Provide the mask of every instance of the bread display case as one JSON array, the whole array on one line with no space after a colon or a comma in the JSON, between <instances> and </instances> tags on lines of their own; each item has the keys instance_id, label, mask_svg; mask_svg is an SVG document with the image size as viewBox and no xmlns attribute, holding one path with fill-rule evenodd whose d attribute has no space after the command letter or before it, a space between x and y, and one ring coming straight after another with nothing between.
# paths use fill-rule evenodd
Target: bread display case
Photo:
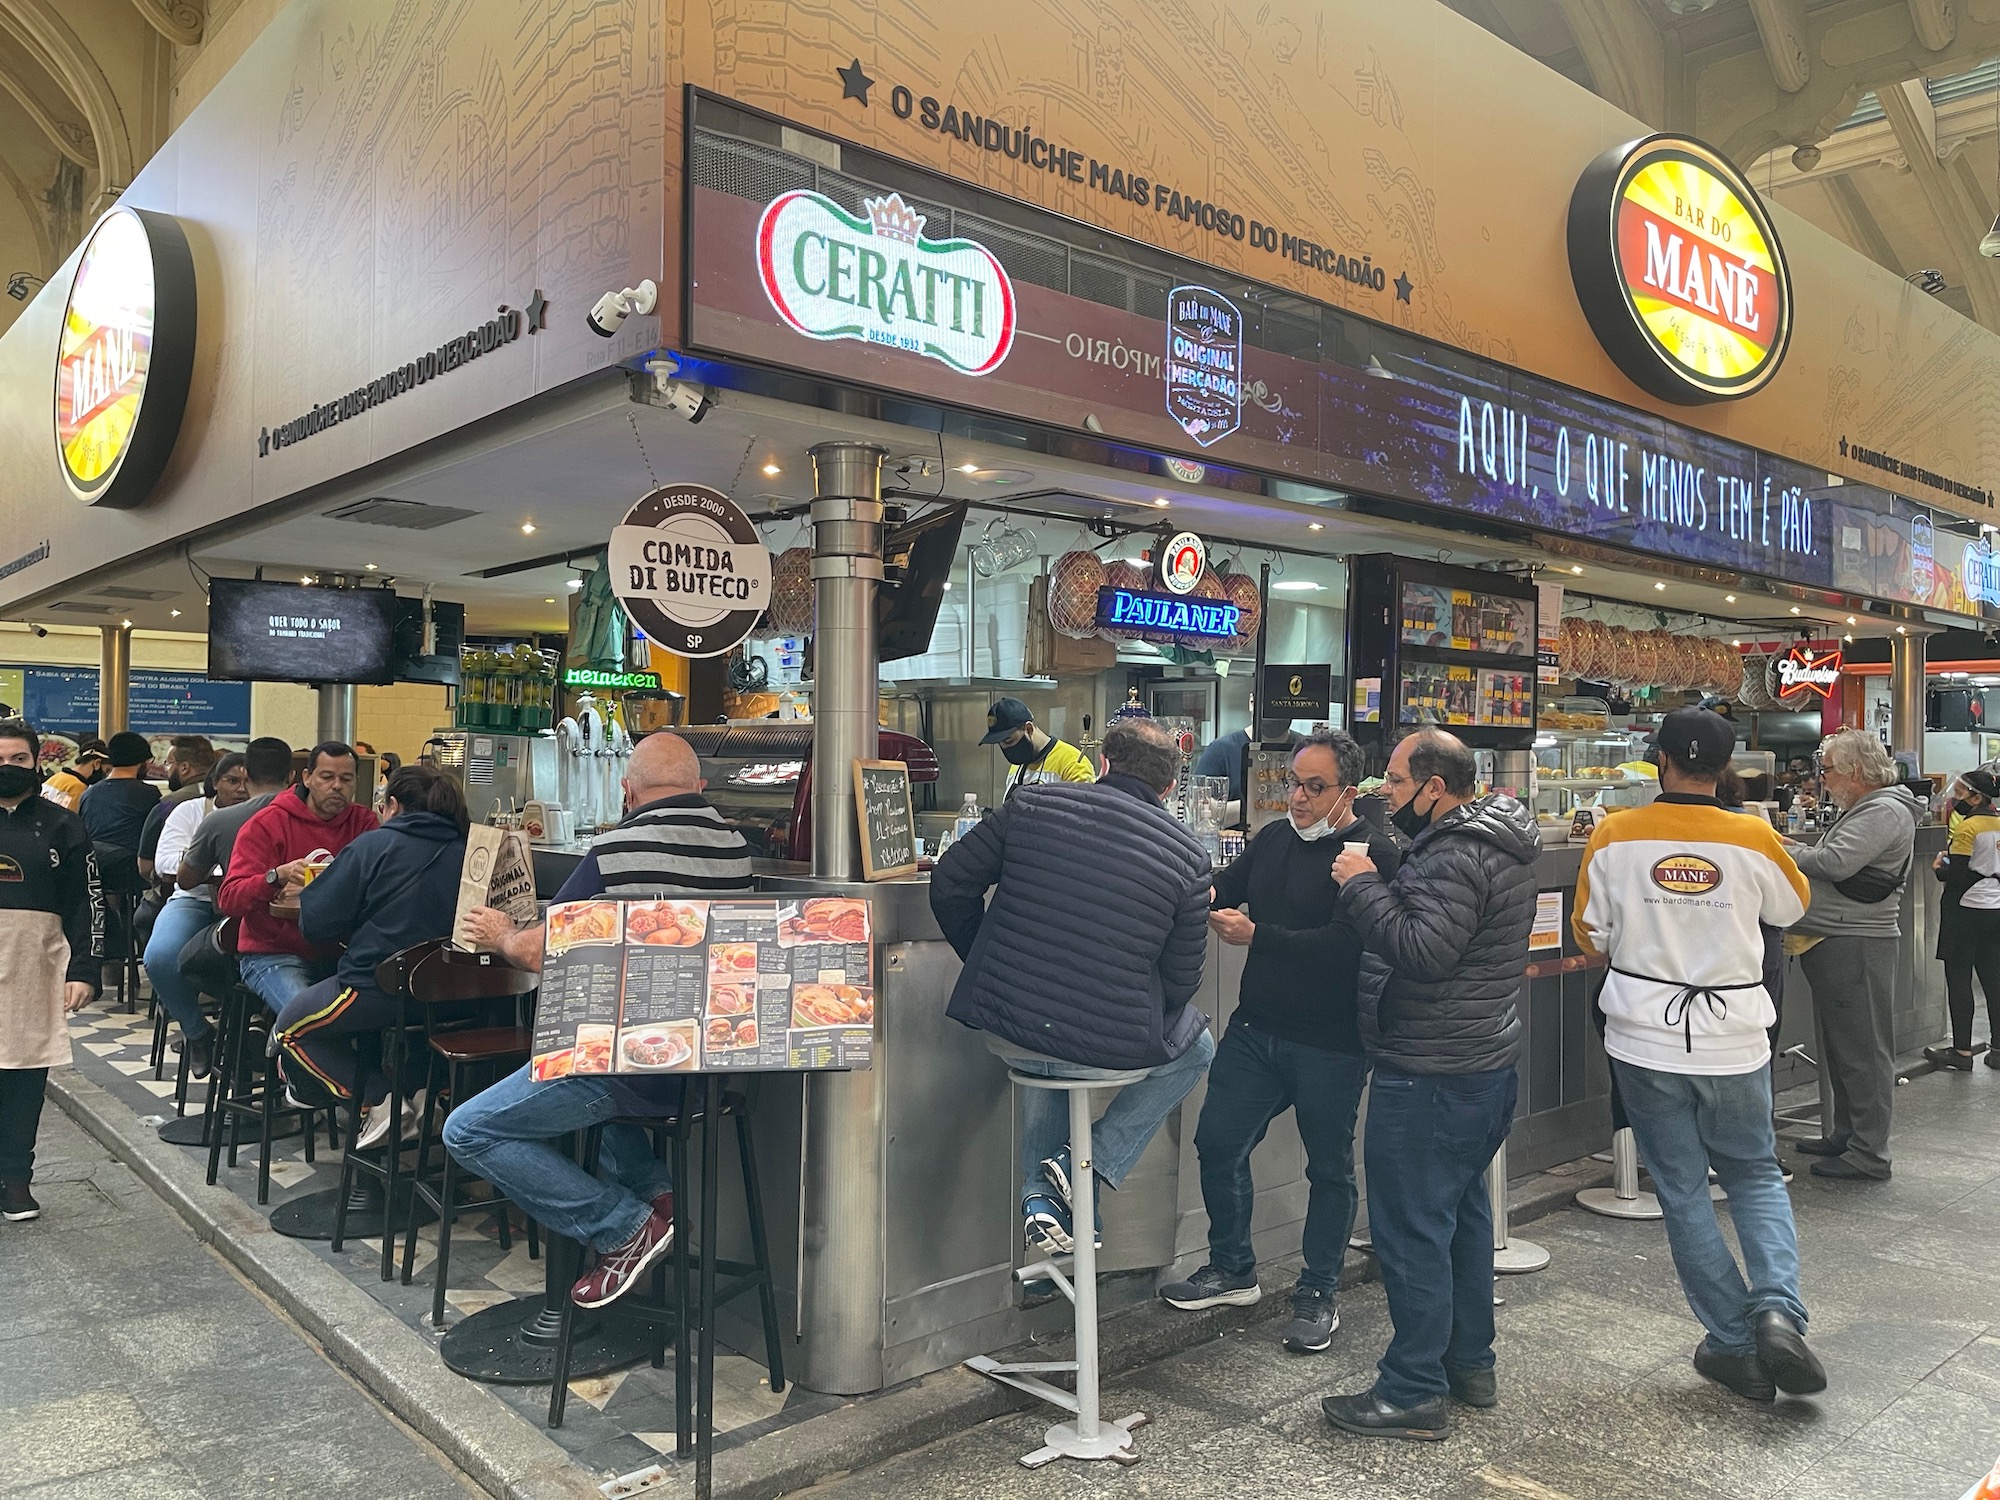
<instances>
[{"instance_id":1,"label":"bread display case","mask_svg":"<svg viewBox=\"0 0 2000 1500\"><path fill-rule=\"evenodd\" d=\"M755 857L804 862L811 858L812 726L810 721L752 720L689 727L678 730L701 757L708 801L746 838ZM903 761L913 786L938 780L939 766L931 746L916 737L883 728L879 733L878 759Z\"/></svg>"}]
</instances>

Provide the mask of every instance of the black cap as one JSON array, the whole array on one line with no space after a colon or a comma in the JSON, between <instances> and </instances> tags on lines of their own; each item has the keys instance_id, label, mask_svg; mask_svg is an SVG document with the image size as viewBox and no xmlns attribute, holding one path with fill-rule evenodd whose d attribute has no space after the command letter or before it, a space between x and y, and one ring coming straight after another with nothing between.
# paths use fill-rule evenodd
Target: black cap
<instances>
[{"instance_id":1,"label":"black cap","mask_svg":"<svg viewBox=\"0 0 2000 1500\"><path fill-rule=\"evenodd\" d=\"M135 732L125 731L112 735L107 748L111 765L120 768L145 765L151 760L151 748L149 740L144 736Z\"/></svg>"},{"instance_id":2,"label":"black cap","mask_svg":"<svg viewBox=\"0 0 2000 1500\"><path fill-rule=\"evenodd\" d=\"M1736 732L1733 725L1716 713L1700 708L1681 708L1664 716L1654 742L1662 754L1679 765L1697 770L1718 772L1729 764L1736 745Z\"/></svg>"},{"instance_id":3,"label":"black cap","mask_svg":"<svg viewBox=\"0 0 2000 1500\"><path fill-rule=\"evenodd\" d=\"M1965 773L1959 778L1962 784L1991 801L2000 801L2000 776L1996 776L1993 772L1980 768Z\"/></svg>"},{"instance_id":4,"label":"black cap","mask_svg":"<svg viewBox=\"0 0 2000 1500\"><path fill-rule=\"evenodd\" d=\"M1022 700L1005 696L993 703L987 714L988 731L979 743L983 745L995 744L1033 721L1032 712Z\"/></svg>"}]
</instances>

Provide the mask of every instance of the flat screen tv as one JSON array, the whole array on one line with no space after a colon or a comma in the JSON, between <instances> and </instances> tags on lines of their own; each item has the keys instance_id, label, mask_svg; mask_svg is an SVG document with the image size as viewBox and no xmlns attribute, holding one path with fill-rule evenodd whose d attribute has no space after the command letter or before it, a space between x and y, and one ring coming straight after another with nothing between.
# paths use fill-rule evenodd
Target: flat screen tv
<instances>
[{"instance_id":1,"label":"flat screen tv","mask_svg":"<svg viewBox=\"0 0 2000 1500\"><path fill-rule=\"evenodd\" d=\"M209 583L208 674L212 679L383 685L393 682L397 596L388 589L343 589L215 577Z\"/></svg>"},{"instance_id":2,"label":"flat screen tv","mask_svg":"<svg viewBox=\"0 0 2000 1500\"><path fill-rule=\"evenodd\" d=\"M928 651L965 518L967 508L961 502L888 532L883 549L885 564L900 580L877 591L878 658L883 662L901 660Z\"/></svg>"},{"instance_id":3,"label":"flat screen tv","mask_svg":"<svg viewBox=\"0 0 2000 1500\"><path fill-rule=\"evenodd\" d=\"M394 675L398 682L418 682L457 687L461 685L460 657L464 642L465 605L437 600L431 605L436 650L426 656L423 651L424 604L420 597L400 597L396 604Z\"/></svg>"}]
</instances>

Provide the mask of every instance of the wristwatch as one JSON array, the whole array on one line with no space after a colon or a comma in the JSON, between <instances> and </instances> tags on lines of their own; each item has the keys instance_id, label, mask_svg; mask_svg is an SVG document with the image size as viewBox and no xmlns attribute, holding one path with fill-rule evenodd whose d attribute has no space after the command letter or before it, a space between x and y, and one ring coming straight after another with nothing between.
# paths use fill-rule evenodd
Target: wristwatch
<instances>
[{"instance_id":1,"label":"wristwatch","mask_svg":"<svg viewBox=\"0 0 2000 1500\"><path fill-rule=\"evenodd\" d=\"M267 886L276 887L281 883L279 871L275 867L267 870L265 878Z\"/></svg>"}]
</instances>

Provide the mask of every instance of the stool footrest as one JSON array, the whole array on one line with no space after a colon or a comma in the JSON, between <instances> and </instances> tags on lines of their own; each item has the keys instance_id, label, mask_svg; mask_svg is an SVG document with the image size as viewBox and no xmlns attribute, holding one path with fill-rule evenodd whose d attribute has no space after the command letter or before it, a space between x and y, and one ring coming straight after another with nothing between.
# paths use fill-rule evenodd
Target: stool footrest
<instances>
[{"instance_id":1,"label":"stool footrest","mask_svg":"<svg viewBox=\"0 0 2000 1500\"><path fill-rule=\"evenodd\" d=\"M964 1362L967 1368L1056 1406L1072 1414L1078 1413L1077 1396L1031 1374L1013 1373L1023 1367L1003 1364L986 1356L976 1356ZM1075 1370L1074 1362L1052 1367L1061 1370ZM1048 1365L1037 1365L1026 1368L1049 1369Z\"/></svg>"},{"instance_id":2,"label":"stool footrest","mask_svg":"<svg viewBox=\"0 0 2000 1500\"><path fill-rule=\"evenodd\" d=\"M1077 1297L1074 1285L1065 1273L1051 1260L1044 1260L1018 1269L1014 1274L1017 1280L1025 1284L1037 1280L1046 1280L1054 1283L1073 1305Z\"/></svg>"}]
</instances>

